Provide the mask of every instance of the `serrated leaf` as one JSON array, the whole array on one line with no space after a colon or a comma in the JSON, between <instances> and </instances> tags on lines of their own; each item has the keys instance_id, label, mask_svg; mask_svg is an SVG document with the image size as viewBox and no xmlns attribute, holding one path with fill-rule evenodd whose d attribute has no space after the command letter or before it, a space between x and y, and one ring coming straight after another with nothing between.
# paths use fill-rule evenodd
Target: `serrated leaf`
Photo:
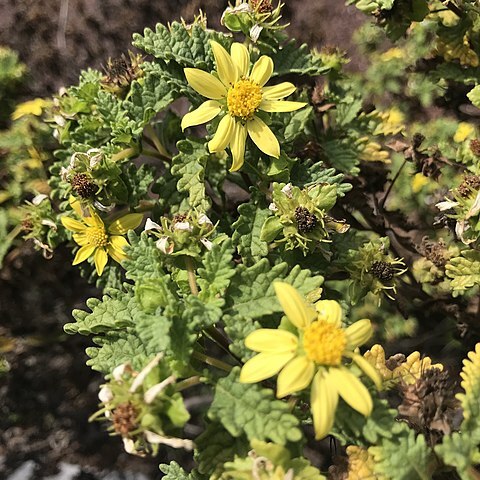
<instances>
[{"instance_id":1,"label":"serrated leaf","mask_svg":"<svg viewBox=\"0 0 480 480\"><path fill-rule=\"evenodd\" d=\"M143 50L157 58L168 62L173 61L179 64L183 67L192 67L204 70L212 70L214 66L214 58L209 44L209 40L214 40L220 43L227 48L232 40L220 33L205 29L199 24L193 25L187 30L183 24L178 22L172 22L169 28L161 24L157 24L155 32L148 28L144 30L144 35L136 34L133 35L133 45Z\"/></svg>"},{"instance_id":2,"label":"serrated leaf","mask_svg":"<svg viewBox=\"0 0 480 480\"><path fill-rule=\"evenodd\" d=\"M323 152L330 165L344 173L352 174L356 174L360 171L357 165L359 164L358 154L352 146L351 140L331 139L322 142L322 146Z\"/></svg>"},{"instance_id":3,"label":"serrated leaf","mask_svg":"<svg viewBox=\"0 0 480 480\"><path fill-rule=\"evenodd\" d=\"M467 96L472 103L472 104L478 108L480 108L480 85L476 85L467 95Z\"/></svg>"},{"instance_id":4,"label":"serrated leaf","mask_svg":"<svg viewBox=\"0 0 480 480\"><path fill-rule=\"evenodd\" d=\"M244 436L234 437L227 432L220 423L209 423L203 433L195 439L196 448L194 457L200 473L211 475L211 478L217 478L222 471L224 463L233 459L235 455L246 455L251 448Z\"/></svg>"},{"instance_id":5,"label":"serrated leaf","mask_svg":"<svg viewBox=\"0 0 480 480\"><path fill-rule=\"evenodd\" d=\"M323 64L322 60L317 56L313 55L310 51L309 47L305 44L298 46L295 40L291 40L278 50L278 51L271 55L271 57L274 63L274 75L280 76L294 73L304 75L317 76L325 73L329 71L329 67Z\"/></svg>"},{"instance_id":6,"label":"serrated leaf","mask_svg":"<svg viewBox=\"0 0 480 480\"><path fill-rule=\"evenodd\" d=\"M171 173L175 176L180 177L177 183L177 187L180 192L184 192L188 194L190 208L198 208L203 211L207 211L210 206L210 201L205 192L205 170L209 155L206 149L206 145L201 139L193 139L182 140L177 143L179 154L172 159L172 164Z\"/></svg>"},{"instance_id":7,"label":"serrated leaf","mask_svg":"<svg viewBox=\"0 0 480 480\"><path fill-rule=\"evenodd\" d=\"M164 352L170 347L170 331L172 324L172 319L166 315L162 314L151 315L143 314L137 319L135 327L138 336L142 342L146 352L153 355L160 352Z\"/></svg>"},{"instance_id":8,"label":"serrated leaf","mask_svg":"<svg viewBox=\"0 0 480 480\"><path fill-rule=\"evenodd\" d=\"M348 183L343 183L345 175L336 171L335 168L328 168L324 166L322 162L313 163L309 162L295 166L292 170L291 180L293 184L302 188L312 185L322 183L335 184L337 188L337 195L342 198L346 193L352 189L352 185Z\"/></svg>"},{"instance_id":9,"label":"serrated leaf","mask_svg":"<svg viewBox=\"0 0 480 480\"><path fill-rule=\"evenodd\" d=\"M155 245L155 241L144 232L140 236L133 231L129 231L128 236L130 246L125 249L128 256L126 260L122 263L126 270L126 277L134 281L163 277L165 274L160 262L160 253Z\"/></svg>"},{"instance_id":10,"label":"serrated leaf","mask_svg":"<svg viewBox=\"0 0 480 480\"><path fill-rule=\"evenodd\" d=\"M110 374L115 367L128 361L135 370L139 371L146 365L149 355L142 341L136 334L133 328L129 328L124 330L110 333L102 337L97 337L93 338L94 343L99 347L90 347L85 350L90 359L86 363L94 370L100 371L104 374Z\"/></svg>"},{"instance_id":11,"label":"serrated leaf","mask_svg":"<svg viewBox=\"0 0 480 480\"><path fill-rule=\"evenodd\" d=\"M219 380L216 386L214 399L208 413L210 419L219 421L233 437L238 437L245 433L248 439L266 440L270 439L276 443L283 445L288 441L297 442L302 438L302 433L299 427L299 420L289 412L288 403L274 399L273 391L261 387L255 384L251 385L238 383L239 368L234 368L228 376Z\"/></svg>"},{"instance_id":12,"label":"serrated leaf","mask_svg":"<svg viewBox=\"0 0 480 480\"><path fill-rule=\"evenodd\" d=\"M452 279L451 284L454 291L463 291L474 286L480 285L480 252L473 250L468 250L461 253L461 256L450 259L446 265L445 270L448 277Z\"/></svg>"},{"instance_id":13,"label":"serrated leaf","mask_svg":"<svg viewBox=\"0 0 480 480\"><path fill-rule=\"evenodd\" d=\"M255 355L255 352L247 348L244 343L246 336L252 332L262 327L259 322L255 322L249 318L239 318L235 316L224 315L223 320L225 324L225 331L232 342L229 347L229 350L235 355L242 359L242 361L246 361L250 358Z\"/></svg>"},{"instance_id":14,"label":"serrated leaf","mask_svg":"<svg viewBox=\"0 0 480 480\"><path fill-rule=\"evenodd\" d=\"M283 311L276 297L273 284L274 280L280 280L295 286L303 295L318 287L323 283L323 276L311 276L310 270L303 270L298 266L294 266L292 270L288 273L289 265L285 262L271 267L267 259L262 259L251 267L239 266L233 278L228 292L232 303L228 313L235 314L242 318L250 318L254 319L277 312Z\"/></svg>"},{"instance_id":15,"label":"serrated leaf","mask_svg":"<svg viewBox=\"0 0 480 480\"><path fill-rule=\"evenodd\" d=\"M134 324L136 316L140 310L135 298L131 287L127 287L127 291L111 290L108 294L103 296L101 300L94 298L87 300L87 307L91 309L91 313L81 310L74 310L72 313L77 323L69 323L64 326L65 333L72 334L78 333L84 335L107 333L115 330L119 330Z\"/></svg>"},{"instance_id":16,"label":"serrated leaf","mask_svg":"<svg viewBox=\"0 0 480 480\"><path fill-rule=\"evenodd\" d=\"M263 207L256 203L244 203L238 207L239 217L233 225L234 231L232 238L234 244L238 249L238 251L243 258L245 263L250 265L258 261L262 258L268 255L268 243L260 239L261 230L265 221L270 216L270 211L264 205Z\"/></svg>"},{"instance_id":17,"label":"serrated leaf","mask_svg":"<svg viewBox=\"0 0 480 480\"><path fill-rule=\"evenodd\" d=\"M232 243L230 239L218 245L214 244L211 250L206 253L202 262L203 267L198 268L197 273L197 282L200 289L199 298L206 303L210 302L214 302L219 306L223 306L224 302L223 298L226 290L230 284L231 279L235 274L235 268L232 260L233 252Z\"/></svg>"},{"instance_id":18,"label":"serrated leaf","mask_svg":"<svg viewBox=\"0 0 480 480\"><path fill-rule=\"evenodd\" d=\"M433 451L427 446L425 438L422 434L417 436L415 432L410 430L406 436L401 436L391 440L387 439L382 442L381 447L372 448L375 460L375 472L384 475L391 480L426 480L430 479L435 467L435 461L433 457Z\"/></svg>"}]
</instances>

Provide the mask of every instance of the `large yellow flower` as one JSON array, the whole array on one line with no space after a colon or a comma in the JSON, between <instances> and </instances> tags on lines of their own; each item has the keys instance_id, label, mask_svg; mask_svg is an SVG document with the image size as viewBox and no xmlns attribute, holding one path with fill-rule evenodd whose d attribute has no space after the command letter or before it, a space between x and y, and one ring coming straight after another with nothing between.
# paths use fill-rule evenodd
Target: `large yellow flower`
<instances>
[{"instance_id":1,"label":"large yellow flower","mask_svg":"<svg viewBox=\"0 0 480 480\"><path fill-rule=\"evenodd\" d=\"M188 84L201 95L209 99L198 108L183 117L181 126L184 131L188 127L208 122L223 112L225 114L219 123L216 133L208 145L210 152L221 152L229 145L233 159L231 172L241 168L244 162L245 145L248 134L261 151L268 155L278 158L280 154L280 145L274 134L261 118L254 114L259 110L270 112L291 112L303 107L306 103L281 100L295 91L295 86L287 81L274 86L265 87L273 72L273 60L267 56L261 56L250 71L250 56L246 47L239 43L233 43L229 54L218 42L210 41L217 68L215 75L193 68L184 69Z\"/></svg>"},{"instance_id":2,"label":"large yellow flower","mask_svg":"<svg viewBox=\"0 0 480 480\"><path fill-rule=\"evenodd\" d=\"M245 363L241 372L240 381L244 383L256 383L279 373L277 383L277 397L281 398L307 388L311 383L311 407L316 439L323 438L332 428L339 395L350 406L365 416L371 415L372 401L368 390L352 372L343 363L344 359L352 360L380 387L381 383L380 376L372 365L356 352L356 348L364 343L370 338L372 331L370 320L361 319L344 330L341 326L342 311L340 305L335 301L327 300L316 302L316 310L308 305L294 287L282 282L276 282L274 286L279 301L287 317L297 330L297 335L286 330L272 329L259 329L246 336L245 345L250 349L260 353Z\"/></svg>"},{"instance_id":3,"label":"large yellow flower","mask_svg":"<svg viewBox=\"0 0 480 480\"><path fill-rule=\"evenodd\" d=\"M105 266L108 260L108 256L120 263L126 258L123 248L129 244L123 236L130 230L139 226L143 218L143 214L128 214L119 218L106 227L102 220L93 208L89 207L90 216L84 216L79 201L71 198L70 204L74 210L82 219L84 223L69 217L62 217L61 222L67 229L73 232L73 238L80 247L76 255L72 264L76 265L84 261L93 256L96 269L98 276L102 275Z\"/></svg>"}]
</instances>

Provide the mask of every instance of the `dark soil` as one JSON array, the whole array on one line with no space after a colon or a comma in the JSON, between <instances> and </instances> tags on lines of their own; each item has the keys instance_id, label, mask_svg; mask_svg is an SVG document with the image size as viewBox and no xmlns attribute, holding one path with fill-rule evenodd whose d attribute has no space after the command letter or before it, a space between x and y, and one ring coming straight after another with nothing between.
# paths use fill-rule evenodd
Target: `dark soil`
<instances>
[{"instance_id":1,"label":"dark soil","mask_svg":"<svg viewBox=\"0 0 480 480\"><path fill-rule=\"evenodd\" d=\"M87 339L63 334L63 325L71 320L70 310L83 306L85 299L99 294L71 267L71 251L59 250L53 260L47 261L27 245L10 253L0 274L0 355L7 359L10 371L0 376L0 478L5 478L29 460L34 460L34 474L17 476L17 480L40 479L57 471L60 461L82 466L74 478L80 480L105 478L108 472L124 472L114 478L140 478L123 474L130 471L145 474L147 479L159 478L158 463L169 459L139 459L124 453L119 438L109 438L100 424L88 423L88 418L97 408L97 393L102 377L85 366ZM182 16L189 21L200 7L207 13L211 26L218 25L222 9L228 2L211 0L0 0L0 43L16 49L31 72L24 96L46 96L55 92L62 86L75 83L82 68L102 66L110 56L114 57L129 49L132 33L160 22L166 23ZM363 16L353 8L346 8L341 1L321 0L286 0L285 20L291 22L290 35L313 46L336 45L356 56L351 41L352 32L363 22ZM357 56L353 66L357 68L363 64Z\"/></svg>"}]
</instances>

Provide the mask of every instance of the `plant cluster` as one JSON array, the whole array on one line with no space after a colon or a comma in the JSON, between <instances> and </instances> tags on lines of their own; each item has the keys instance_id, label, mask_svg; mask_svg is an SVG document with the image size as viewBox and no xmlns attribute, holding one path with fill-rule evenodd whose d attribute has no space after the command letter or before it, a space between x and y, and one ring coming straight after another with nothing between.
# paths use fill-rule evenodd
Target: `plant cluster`
<instances>
[{"instance_id":1,"label":"plant cluster","mask_svg":"<svg viewBox=\"0 0 480 480\"><path fill-rule=\"evenodd\" d=\"M228 7L222 18L225 32L211 30L203 13L188 24L184 20L134 35L133 45L142 52L107 61L105 72L90 69L82 73L78 84L63 90L42 108L42 128L48 128L59 143L50 171L49 192L26 207L29 238L50 255L63 239L72 246L72 262L105 292L102 298L87 300L87 310L75 310L65 332L92 336L88 365L105 376L95 419L106 422L112 435L120 436L128 452L144 456L169 447L192 451L196 467L189 473L176 462L160 465L166 479L378 479L479 478L475 467L480 461L480 347L477 343L480 272L480 139L472 116L479 105L480 12L476 0L351 0L377 24L363 27L356 36L370 63L364 74L345 74L346 55L335 49L313 50L288 38L279 6L267 0L248 0ZM460 356L471 350L459 375L415 350L437 352L446 345ZM333 465L321 440L331 435L342 447ZM323 453L313 463L304 456L305 446ZM193 397L207 398L207 402L190 402ZM385 34L396 44L388 49Z\"/></svg>"}]
</instances>

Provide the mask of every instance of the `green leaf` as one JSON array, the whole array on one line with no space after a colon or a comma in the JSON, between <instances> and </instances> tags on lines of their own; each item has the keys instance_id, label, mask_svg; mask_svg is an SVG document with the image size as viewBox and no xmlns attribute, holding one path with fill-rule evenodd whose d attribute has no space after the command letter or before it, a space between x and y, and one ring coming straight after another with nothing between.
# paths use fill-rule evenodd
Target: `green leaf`
<instances>
[{"instance_id":1,"label":"green leaf","mask_svg":"<svg viewBox=\"0 0 480 480\"><path fill-rule=\"evenodd\" d=\"M452 279L451 284L453 290L462 292L469 288L480 285L480 252L473 250L462 251L461 256L450 259L446 265L445 270L448 277Z\"/></svg>"},{"instance_id":2,"label":"green leaf","mask_svg":"<svg viewBox=\"0 0 480 480\"><path fill-rule=\"evenodd\" d=\"M374 452L375 464L375 472L384 475L391 480L428 480L432 478L432 474L435 467L435 460L433 456L433 452L427 445L424 435L417 435L414 431L410 430L407 436L403 436L397 437L392 440L387 439L383 441L380 447L374 447L369 450Z\"/></svg>"},{"instance_id":3,"label":"green leaf","mask_svg":"<svg viewBox=\"0 0 480 480\"><path fill-rule=\"evenodd\" d=\"M232 304L229 309L229 313L238 315L240 317L256 319L266 315L283 311L276 297L273 284L274 280L281 280L292 285L299 290L303 295L320 286L323 282L323 276L311 276L310 270L302 270L300 266L295 266L288 273L289 265L285 262L271 267L267 259L262 259L251 267L238 266L228 291Z\"/></svg>"},{"instance_id":4,"label":"green leaf","mask_svg":"<svg viewBox=\"0 0 480 480\"><path fill-rule=\"evenodd\" d=\"M255 355L255 352L247 348L244 343L246 336L255 330L262 328L261 324L249 318L240 318L236 316L224 315L223 320L225 324L225 331L232 342L229 347L230 351L242 359L242 361L246 361L250 358Z\"/></svg>"},{"instance_id":5,"label":"green leaf","mask_svg":"<svg viewBox=\"0 0 480 480\"><path fill-rule=\"evenodd\" d=\"M87 299L87 306L91 311L91 313L81 310L74 310L72 313L77 323L69 323L64 326L65 333L72 334L78 333L82 335L86 335L104 333L123 329L134 324L136 315L141 312L135 298L132 287L128 285L126 292L119 290L113 289L109 291L101 299L93 298Z\"/></svg>"},{"instance_id":6,"label":"green leaf","mask_svg":"<svg viewBox=\"0 0 480 480\"><path fill-rule=\"evenodd\" d=\"M238 207L239 217L233 225L234 231L232 238L234 244L238 249L238 251L246 263L250 265L258 261L262 258L268 255L268 243L260 239L261 230L266 219L269 217L270 213L265 205L261 206L254 200L255 203L244 203Z\"/></svg>"},{"instance_id":7,"label":"green leaf","mask_svg":"<svg viewBox=\"0 0 480 480\"><path fill-rule=\"evenodd\" d=\"M169 464L160 464L159 468L165 475L161 478L164 480L207 480L207 477L200 475L197 471L193 470L192 472L188 473L174 461Z\"/></svg>"},{"instance_id":8,"label":"green leaf","mask_svg":"<svg viewBox=\"0 0 480 480\"><path fill-rule=\"evenodd\" d=\"M198 24L192 26L188 29L181 23L177 22L173 22L169 28L161 24L157 24L155 32L148 28L144 30L144 35L136 34L133 35L133 45L166 62L174 61L183 67L192 67L204 70L212 70L214 67L214 58L209 43L210 39L218 42L228 49L231 40L223 34L205 29L202 25Z\"/></svg>"},{"instance_id":9,"label":"green leaf","mask_svg":"<svg viewBox=\"0 0 480 480\"><path fill-rule=\"evenodd\" d=\"M141 165L138 169L135 165L131 164L124 171L122 177L128 191L128 203L135 206L139 204L141 200L148 199L148 192L154 178L155 172L155 168L148 165Z\"/></svg>"},{"instance_id":10,"label":"green leaf","mask_svg":"<svg viewBox=\"0 0 480 480\"><path fill-rule=\"evenodd\" d=\"M231 279L235 274L235 268L232 260L233 252L232 243L230 239L219 245L214 244L211 250L205 254L202 262L203 266L198 268L197 273L197 282L200 289L199 297L203 302L208 303L215 302L216 305L223 306L225 293L230 284Z\"/></svg>"},{"instance_id":11,"label":"green leaf","mask_svg":"<svg viewBox=\"0 0 480 480\"><path fill-rule=\"evenodd\" d=\"M321 161L314 163L307 161L302 164L298 163L292 170L291 180L294 185L302 188L320 183L335 184L337 188L337 195L342 198L346 193L352 189L352 185L348 183L343 183L345 176L343 173L339 173L333 168L326 168Z\"/></svg>"},{"instance_id":12,"label":"green leaf","mask_svg":"<svg viewBox=\"0 0 480 480\"><path fill-rule=\"evenodd\" d=\"M220 421L229 433L235 437L240 437L244 432L249 440L255 439L264 440L270 439L276 443L283 445L288 441L297 442L302 438L302 433L299 427L299 420L289 412L289 408L287 403L275 399L272 390L262 388L256 384L252 385L238 383L239 368L235 368L228 376L219 380L216 386L214 399L208 413L210 419Z\"/></svg>"},{"instance_id":13,"label":"green leaf","mask_svg":"<svg viewBox=\"0 0 480 480\"><path fill-rule=\"evenodd\" d=\"M178 191L188 193L189 205L192 208L198 208L203 211L207 211L210 206L210 199L206 197L205 186L205 170L209 155L206 149L206 145L203 140L191 138L187 140L182 140L177 143L179 154L172 159L172 163L171 174L180 178L177 183Z\"/></svg>"},{"instance_id":14,"label":"green leaf","mask_svg":"<svg viewBox=\"0 0 480 480\"><path fill-rule=\"evenodd\" d=\"M226 461L233 460L235 455L246 455L251 448L244 436L234 437L227 432L220 423L209 423L203 433L195 439L196 448L194 457L200 473L211 475L211 478L217 478L222 473L223 465Z\"/></svg>"},{"instance_id":15,"label":"green leaf","mask_svg":"<svg viewBox=\"0 0 480 480\"><path fill-rule=\"evenodd\" d=\"M298 46L295 40L291 40L275 53L271 55L271 57L274 63L274 75L279 76L296 73L297 74L315 76L325 74L329 69L322 61L319 57L311 53L309 47L305 44Z\"/></svg>"},{"instance_id":16,"label":"green leaf","mask_svg":"<svg viewBox=\"0 0 480 480\"><path fill-rule=\"evenodd\" d=\"M165 352L170 346L170 330L174 319L162 313L163 314L150 315L144 314L139 317L136 322L135 328L138 336L142 342L145 351L152 355L154 355L160 352Z\"/></svg>"},{"instance_id":17,"label":"green leaf","mask_svg":"<svg viewBox=\"0 0 480 480\"><path fill-rule=\"evenodd\" d=\"M102 337L96 337L92 339L99 347L90 347L85 350L90 359L86 363L93 369L101 372L106 375L111 373L114 368L123 363L129 362L135 370L139 371L145 366L150 356L142 340L138 337L133 328L127 328L127 329L110 333Z\"/></svg>"},{"instance_id":18,"label":"green leaf","mask_svg":"<svg viewBox=\"0 0 480 480\"><path fill-rule=\"evenodd\" d=\"M478 108L480 108L480 85L476 85L467 95L467 96L472 103L472 104Z\"/></svg>"},{"instance_id":19,"label":"green leaf","mask_svg":"<svg viewBox=\"0 0 480 480\"><path fill-rule=\"evenodd\" d=\"M146 234L148 233L143 233L139 236L133 231L129 231L128 236L130 246L126 248L126 253L128 257L122 264L126 270L126 277L134 281L163 277L165 274L160 262L160 253L155 245L155 241Z\"/></svg>"},{"instance_id":20,"label":"green leaf","mask_svg":"<svg viewBox=\"0 0 480 480\"><path fill-rule=\"evenodd\" d=\"M348 174L358 174L359 170L358 165L359 163L358 154L352 146L352 141L349 139L326 139L322 144L324 154L329 164L336 169Z\"/></svg>"}]
</instances>

